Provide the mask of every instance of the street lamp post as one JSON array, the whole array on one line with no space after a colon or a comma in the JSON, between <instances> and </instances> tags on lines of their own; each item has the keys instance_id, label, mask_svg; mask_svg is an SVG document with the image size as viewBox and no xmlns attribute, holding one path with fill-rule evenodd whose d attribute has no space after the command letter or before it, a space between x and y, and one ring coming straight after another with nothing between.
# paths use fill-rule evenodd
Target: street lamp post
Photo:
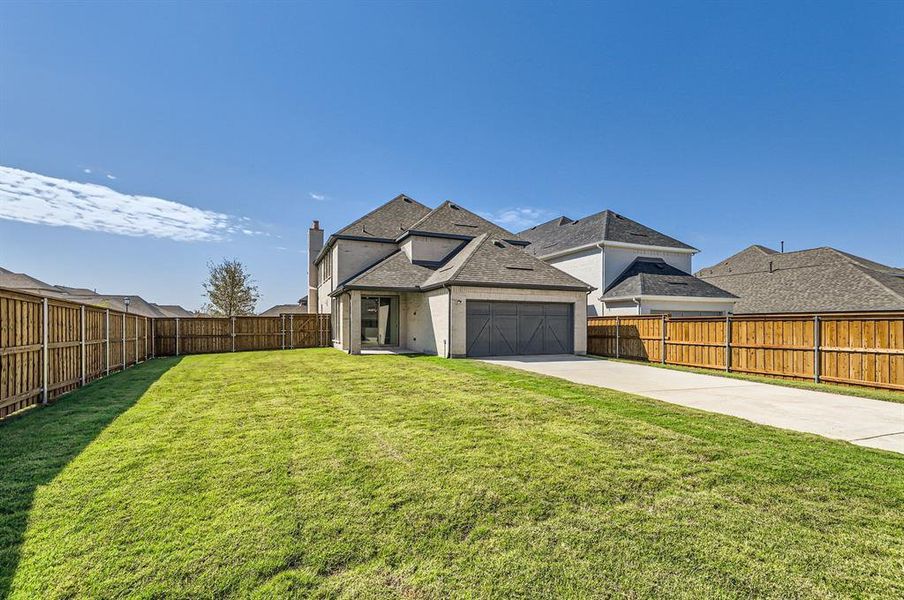
<instances>
[{"instance_id":1,"label":"street lamp post","mask_svg":"<svg viewBox=\"0 0 904 600\"><path fill-rule=\"evenodd\" d=\"M123 301L125 308L125 312L128 313L129 311L130 301L130 297L125 297L124 296Z\"/></svg>"}]
</instances>

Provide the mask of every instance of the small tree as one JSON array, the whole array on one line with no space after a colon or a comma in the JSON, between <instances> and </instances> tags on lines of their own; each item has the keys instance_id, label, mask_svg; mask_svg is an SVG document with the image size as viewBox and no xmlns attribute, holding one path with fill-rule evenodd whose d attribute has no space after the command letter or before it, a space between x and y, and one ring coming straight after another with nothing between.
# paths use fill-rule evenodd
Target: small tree
<instances>
[{"instance_id":1,"label":"small tree","mask_svg":"<svg viewBox=\"0 0 904 600\"><path fill-rule=\"evenodd\" d=\"M220 264L208 263L209 274L207 280L203 285L209 302L205 307L210 314L227 317L249 315L254 314L256 303L259 298L258 288L243 264L236 259L230 260L224 259Z\"/></svg>"}]
</instances>

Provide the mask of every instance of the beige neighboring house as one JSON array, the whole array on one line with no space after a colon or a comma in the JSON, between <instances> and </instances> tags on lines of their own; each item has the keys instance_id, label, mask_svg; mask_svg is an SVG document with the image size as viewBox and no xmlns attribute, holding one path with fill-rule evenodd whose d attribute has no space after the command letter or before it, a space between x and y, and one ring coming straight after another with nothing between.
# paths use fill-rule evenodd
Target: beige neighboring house
<instances>
[{"instance_id":1,"label":"beige neighboring house","mask_svg":"<svg viewBox=\"0 0 904 600\"><path fill-rule=\"evenodd\" d=\"M309 236L309 304L319 312L331 314L334 345L354 355L369 350L405 350L449 357L534 354L586 353L586 297L594 287L523 251L529 242L455 203L446 202L432 209L402 194L331 235L324 245L319 223L315 221Z\"/></svg>"},{"instance_id":2,"label":"beige neighboring house","mask_svg":"<svg viewBox=\"0 0 904 600\"><path fill-rule=\"evenodd\" d=\"M159 318L169 316L193 316L192 313L177 305L167 305L168 311L161 310L159 305L147 302L140 296L132 294L100 294L90 289L49 284L23 273L16 273L0 267L0 287L17 290L24 292L76 302L151 318ZM126 298L130 299L127 307L125 302ZM169 314L177 312L181 314Z\"/></svg>"}]
</instances>

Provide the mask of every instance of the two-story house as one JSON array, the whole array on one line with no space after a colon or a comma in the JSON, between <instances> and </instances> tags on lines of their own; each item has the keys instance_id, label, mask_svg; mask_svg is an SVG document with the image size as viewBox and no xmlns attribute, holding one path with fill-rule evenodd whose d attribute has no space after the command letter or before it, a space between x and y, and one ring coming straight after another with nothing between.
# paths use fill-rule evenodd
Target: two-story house
<instances>
[{"instance_id":1,"label":"two-story house","mask_svg":"<svg viewBox=\"0 0 904 600\"><path fill-rule=\"evenodd\" d=\"M692 275L692 256L700 250L609 210L575 220L563 216L520 232L518 237L531 243L525 251L595 287L597 292L588 297L588 315L614 315L671 314L675 316L721 315L731 312L737 297Z\"/></svg>"},{"instance_id":2,"label":"two-story house","mask_svg":"<svg viewBox=\"0 0 904 600\"><path fill-rule=\"evenodd\" d=\"M323 232L316 221L309 234L309 308L332 315L333 345L353 354L384 349L405 350L449 356L480 356L526 354L586 353L586 298L594 287L522 250L529 242L456 204L446 201L434 210L402 194L336 232L323 243Z\"/></svg>"}]
</instances>

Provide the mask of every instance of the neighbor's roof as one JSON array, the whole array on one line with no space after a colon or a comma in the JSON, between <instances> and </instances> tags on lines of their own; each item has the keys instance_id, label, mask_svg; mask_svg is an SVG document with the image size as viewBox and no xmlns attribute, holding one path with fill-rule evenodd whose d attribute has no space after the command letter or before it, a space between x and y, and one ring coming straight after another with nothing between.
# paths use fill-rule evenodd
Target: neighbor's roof
<instances>
[{"instance_id":1,"label":"neighbor's roof","mask_svg":"<svg viewBox=\"0 0 904 600\"><path fill-rule=\"evenodd\" d=\"M709 283L666 263L662 258L637 257L606 290L602 298L638 297L643 296L670 296L720 298L734 298L737 297Z\"/></svg>"},{"instance_id":2,"label":"neighbor's roof","mask_svg":"<svg viewBox=\"0 0 904 600\"><path fill-rule=\"evenodd\" d=\"M783 253L755 244L712 267L699 270L697 276L740 297L735 309L736 313L832 312L844 311L904 310L904 269L892 267L828 247Z\"/></svg>"},{"instance_id":3,"label":"neighbor's roof","mask_svg":"<svg viewBox=\"0 0 904 600\"><path fill-rule=\"evenodd\" d=\"M373 210L340 230L332 236L347 236L371 238L394 240L421 218L431 212L429 208L418 202L404 195L400 195L395 198Z\"/></svg>"},{"instance_id":4,"label":"neighbor's roof","mask_svg":"<svg viewBox=\"0 0 904 600\"><path fill-rule=\"evenodd\" d=\"M258 316L279 316L282 314L307 314L307 304L297 304L281 304L275 305L259 314Z\"/></svg>"},{"instance_id":5,"label":"neighbor's roof","mask_svg":"<svg viewBox=\"0 0 904 600\"><path fill-rule=\"evenodd\" d=\"M155 303L151 303L157 310L167 317L192 317L196 314L179 305L163 305Z\"/></svg>"},{"instance_id":6,"label":"neighbor's roof","mask_svg":"<svg viewBox=\"0 0 904 600\"><path fill-rule=\"evenodd\" d=\"M440 205L408 228L412 233L417 232L435 233L467 238L472 238L485 233L493 237L515 242L524 242L519 236L460 206L449 201L445 201Z\"/></svg>"},{"instance_id":7,"label":"neighbor's roof","mask_svg":"<svg viewBox=\"0 0 904 600\"><path fill-rule=\"evenodd\" d=\"M15 273L9 270L0 267L0 287L19 290L36 294L52 295L57 296L61 295L60 291L54 286L23 273Z\"/></svg>"},{"instance_id":8,"label":"neighbor's roof","mask_svg":"<svg viewBox=\"0 0 904 600\"><path fill-rule=\"evenodd\" d=\"M441 267L422 285L423 290L448 284L532 288L572 289L588 291L594 289L582 281L525 252L522 248L483 233L468 243L462 250Z\"/></svg>"},{"instance_id":9,"label":"neighbor's roof","mask_svg":"<svg viewBox=\"0 0 904 600\"><path fill-rule=\"evenodd\" d=\"M695 248L610 210L604 211L576 220L563 216L520 232L518 236L532 243L526 250L536 256L544 256L602 242L617 242L697 251Z\"/></svg>"}]
</instances>

